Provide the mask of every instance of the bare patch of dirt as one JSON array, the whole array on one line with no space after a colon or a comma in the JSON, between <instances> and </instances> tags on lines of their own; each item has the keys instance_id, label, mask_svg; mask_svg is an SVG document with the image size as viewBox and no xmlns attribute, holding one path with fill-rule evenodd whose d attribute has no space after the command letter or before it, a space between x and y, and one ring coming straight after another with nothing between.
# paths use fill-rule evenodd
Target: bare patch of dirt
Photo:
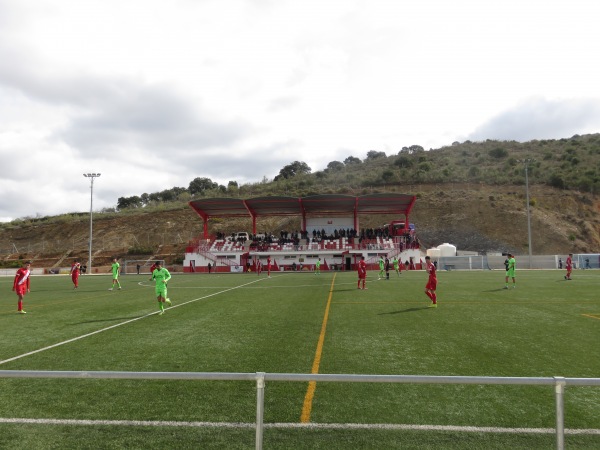
<instances>
[{"instance_id":1,"label":"bare patch of dirt","mask_svg":"<svg viewBox=\"0 0 600 450\"><path fill-rule=\"evenodd\" d=\"M418 197L410 219L415 225L424 248L430 248L446 242L453 244L460 250L483 252L511 251L517 254L528 254L527 212L524 186L451 185L419 185L406 192ZM125 213L106 215L99 213L94 215L93 228L94 265L108 264L113 256L126 259L161 258L172 264L183 257L187 243L203 235L202 220L191 208L185 207L166 211ZM600 197L571 191L562 191L542 186L529 187L533 254L555 254L600 252ZM39 261L54 261L77 258L86 261L88 257L89 217L82 214L62 221L53 220L12 223L0 225L0 257L4 259L35 258ZM257 232L270 232L278 236L281 230L294 231L300 229L300 218L271 217L257 220ZM211 235L217 232L228 234L239 231L251 231L251 218L233 218L211 219L210 226ZM387 221L386 217L370 216L360 218L361 227L378 227Z\"/></svg>"}]
</instances>

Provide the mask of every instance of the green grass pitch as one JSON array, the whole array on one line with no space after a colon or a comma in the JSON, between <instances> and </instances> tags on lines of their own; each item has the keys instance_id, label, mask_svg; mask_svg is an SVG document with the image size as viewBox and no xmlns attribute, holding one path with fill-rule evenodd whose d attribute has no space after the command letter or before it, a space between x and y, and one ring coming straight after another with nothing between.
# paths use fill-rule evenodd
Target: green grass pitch
<instances>
[{"instance_id":1,"label":"green grass pitch","mask_svg":"<svg viewBox=\"0 0 600 450\"><path fill-rule=\"evenodd\" d=\"M0 370L40 370L311 373L320 336L324 336L318 373L546 377L550 376L600 378L600 270L575 271L572 281L564 281L562 271L521 271L517 272L517 288L504 290L504 272L439 272L438 309L426 308L430 302L423 292L427 277L423 271L390 275L390 280L377 281L377 272L369 272L366 291L356 289L356 272L324 272L320 275L277 272L269 278L252 274L174 275L168 286L173 306L159 317L153 287L146 276L121 276L122 290L109 292L110 276L81 276L79 290L74 290L68 276L32 277L32 292L25 297L26 315L17 315L11 277L0 278L0 329L3 337L0 349ZM254 448L256 387L254 382L54 379L24 379L0 378L0 448L18 449L45 448ZM310 411L311 424L385 424L424 425L424 429L268 427L268 424L299 424L308 383L270 382L266 383L264 449L331 448L555 448L554 434L438 430L435 426L519 428L553 428L555 424L554 388L549 386L428 385L341 383L317 383ZM592 432L566 435L567 448L600 448L600 387L567 387L565 394L565 428ZM239 426L177 426L177 422L239 423ZM149 421L148 425L128 425L130 421ZM36 423L13 419L43 419ZM175 422L157 426L156 421ZM89 420L89 424L67 422Z\"/></svg>"}]
</instances>

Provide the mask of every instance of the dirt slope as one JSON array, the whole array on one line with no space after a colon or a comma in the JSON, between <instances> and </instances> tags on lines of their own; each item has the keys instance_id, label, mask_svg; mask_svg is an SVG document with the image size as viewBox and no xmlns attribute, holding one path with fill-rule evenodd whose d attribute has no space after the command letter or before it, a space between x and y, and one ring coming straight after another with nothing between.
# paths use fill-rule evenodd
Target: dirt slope
<instances>
[{"instance_id":1,"label":"dirt slope","mask_svg":"<svg viewBox=\"0 0 600 450\"><path fill-rule=\"evenodd\" d=\"M404 191L418 197L410 219L415 225L425 249L447 242L456 245L459 250L482 251L512 251L518 254L528 254L527 216L524 186L453 185L418 185ZM140 249L140 254L165 255L165 259L174 260L183 256L186 243L202 234L202 221L190 207L149 213L94 215L94 234L93 249L99 265L113 256L135 259L136 255L128 255L132 248ZM554 254L600 252L600 197L571 191L563 191L541 186L531 186L530 191L532 243L533 254ZM60 221L56 220L18 221L0 226L0 258L34 257L38 260L79 257L86 261L88 252L89 217L82 215ZM272 217L258 221L257 232L269 231L277 235L283 229L290 231L299 230L299 219ZM220 219L211 221L211 233L251 230L251 219ZM388 217L360 217L362 227L377 227L385 223Z\"/></svg>"}]
</instances>

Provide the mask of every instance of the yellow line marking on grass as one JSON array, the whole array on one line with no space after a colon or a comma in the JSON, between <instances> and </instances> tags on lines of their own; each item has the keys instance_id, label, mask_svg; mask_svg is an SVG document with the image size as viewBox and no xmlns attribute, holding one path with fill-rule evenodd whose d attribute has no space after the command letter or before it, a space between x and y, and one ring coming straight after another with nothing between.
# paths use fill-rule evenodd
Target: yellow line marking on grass
<instances>
[{"instance_id":1,"label":"yellow line marking on grass","mask_svg":"<svg viewBox=\"0 0 600 450\"><path fill-rule=\"evenodd\" d=\"M327 324L330 307L334 289L335 278L337 274L334 274L330 287L330 290L324 315L320 334L311 372L313 374L317 374L319 370ZM301 417L301 423L306 423L310 422L310 417L314 395L316 388L316 381L310 381L305 395Z\"/></svg>"},{"instance_id":2,"label":"yellow line marking on grass","mask_svg":"<svg viewBox=\"0 0 600 450\"><path fill-rule=\"evenodd\" d=\"M595 319L600 320L600 314L582 314L582 316L591 318Z\"/></svg>"}]
</instances>

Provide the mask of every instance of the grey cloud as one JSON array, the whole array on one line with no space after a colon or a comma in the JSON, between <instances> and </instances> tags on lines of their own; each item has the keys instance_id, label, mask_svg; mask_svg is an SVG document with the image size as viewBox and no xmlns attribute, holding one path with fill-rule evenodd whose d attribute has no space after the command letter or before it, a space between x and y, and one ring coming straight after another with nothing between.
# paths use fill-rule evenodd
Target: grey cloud
<instances>
[{"instance_id":1,"label":"grey cloud","mask_svg":"<svg viewBox=\"0 0 600 450\"><path fill-rule=\"evenodd\" d=\"M198 176L204 176L224 184L231 180L242 184L248 182L261 180L264 175L271 180L284 166L301 157L301 143L297 141L276 142L266 147L255 148L248 152L249 155L238 155L234 146L229 152L205 150L189 152L184 155L180 155L176 159L184 162L182 166L182 172L191 174L187 183ZM299 156L289 155L297 152Z\"/></svg>"},{"instance_id":2,"label":"grey cloud","mask_svg":"<svg viewBox=\"0 0 600 450\"><path fill-rule=\"evenodd\" d=\"M471 140L478 140L491 139L525 141L537 139L555 139L576 134L582 134L600 130L600 99L573 99L552 101L538 98L534 98L522 103L514 108L506 111L492 118L487 122L478 127L467 138Z\"/></svg>"},{"instance_id":3,"label":"grey cloud","mask_svg":"<svg viewBox=\"0 0 600 450\"><path fill-rule=\"evenodd\" d=\"M211 147L228 146L252 131L251 125L240 120L223 120L211 117L209 112L199 106L199 100L186 97L168 85L151 84L125 77L103 77L87 74L68 75L45 71L43 62L19 54L17 50L0 44L0 84L19 91L30 100L54 106L67 107L68 122L62 129L55 132L54 138L63 141L76 148L84 151L82 156L89 157L96 156L98 151L125 150L132 147L166 150L177 148L190 149L199 149Z\"/></svg>"},{"instance_id":4,"label":"grey cloud","mask_svg":"<svg viewBox=\"0 0 600 450\"><path fill-rule=\"evenodd\" d=\"M160 87L130 86L125 86L124 93L103 99L90 111L75 115L67 127L58 133L66 142L78 148L94 150L110 148L144 147L149 150L156 149L167 151L178 149L188 150L215 147L229 146L249 132L251 127L240 121L220 121L207 118L208 114L196 111L193 105L175 93Z\"/></svg>"}]
</instances>

